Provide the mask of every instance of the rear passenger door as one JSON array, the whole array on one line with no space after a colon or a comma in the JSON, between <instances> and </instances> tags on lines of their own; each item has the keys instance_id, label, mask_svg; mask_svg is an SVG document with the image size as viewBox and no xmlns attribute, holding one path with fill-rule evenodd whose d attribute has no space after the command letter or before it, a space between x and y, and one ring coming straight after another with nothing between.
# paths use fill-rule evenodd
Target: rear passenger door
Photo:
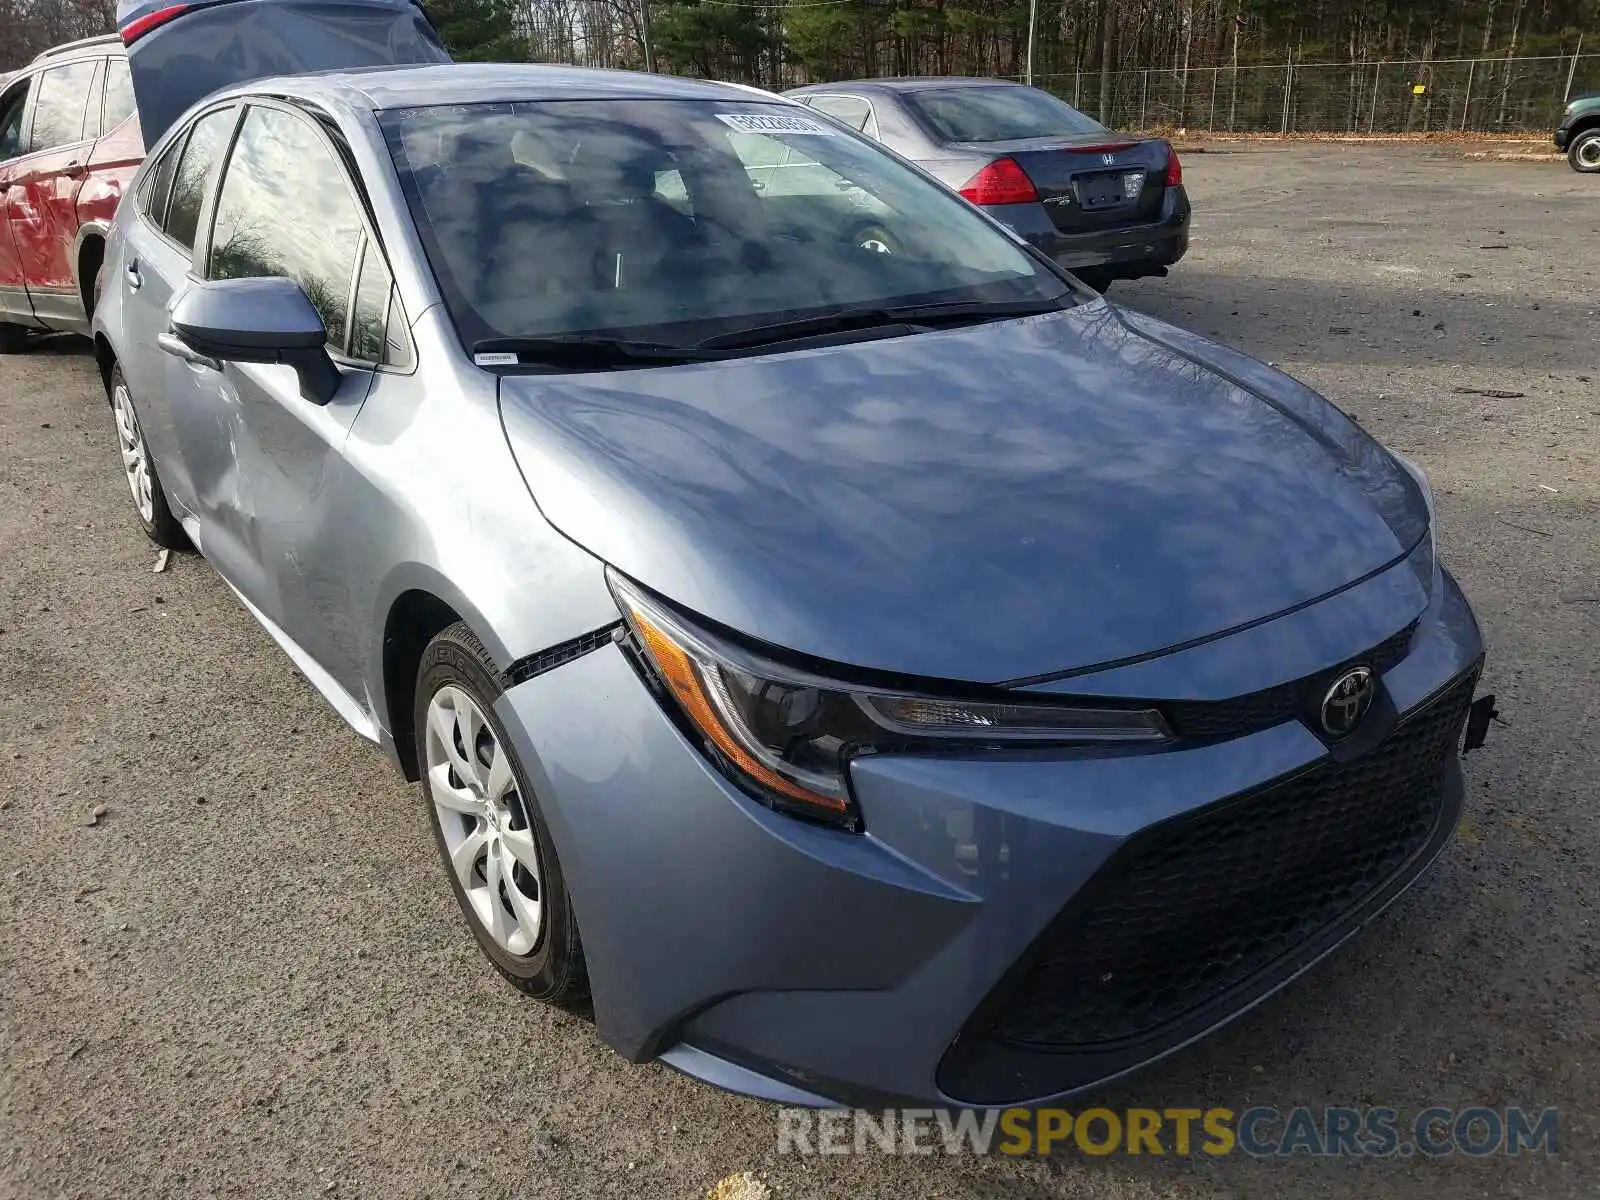
<instances>
[{"instance_id":1,"label":"rear passenger door","mask_svg":"<svg viewBox=\"0 0 1600 1200\"><path fill-rule=\"evenodd\" d=\"M0 92L0 322L33 325L32 309L27 294L17 240L13 232L10 199L13 192L21 199L23 190L14 183L25 148L25 120L31 76L24 76L10 81Z\"/></svg>"},{"instance_id":2,"label":"rear passenger door","mask_svg":"<svg viewBox=\"0 0 1600 1200\"><path fill-rule=\"evenodd\" d=\"M41 322L55 329L82 329L85 307L78 290L73 259L77 229L77 197L88 174L89 155L99 131L99 83L102 73L102 59L88 58L41 70L35 78L25 157L14 165L11 197L12 227L32 309Z\"/></svg>"},{"instance_id":3,"label":"rear passenger door","mask_svg":"<svg viewBox=\"0 0 1600 1200\"><path fill-rule=\"evenodd\" d=\"M214 552L210 517L218 505L217 493L233 486L227 465L229 433L215 400L220 377L202 365L160 350L160 338L169 331L171 307L190 285L194 247L207 198L238 119L238 105L227 104L204 113L162 147L136 192L137 218L128 224L120 259L111 265L122 276L106 283L122 289L124 343L117 348L147 442L154 452L165 490L177 514L211 557Z\"/></svg>"}]
</instances>

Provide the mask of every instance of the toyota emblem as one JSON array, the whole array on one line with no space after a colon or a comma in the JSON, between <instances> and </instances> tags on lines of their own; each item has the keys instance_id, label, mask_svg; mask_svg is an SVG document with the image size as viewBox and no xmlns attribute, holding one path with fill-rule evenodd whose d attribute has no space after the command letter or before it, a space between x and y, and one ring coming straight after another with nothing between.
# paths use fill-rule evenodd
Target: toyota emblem
<instances>
[{"instance_id":1,"label":"toyota emblem","mask_svg":"<svg viewBox=\"0 0 1600 1200\"><path fill-rule=\"evenodd\" d=\"M1375 697L1375 685L1372 671L1369 667L1361 666L1347 671L1332 684L1322 701L1320 715L1323 728L1331 737L1340 738L1347 736L1358 726L1369 710Z\"/></svg>"}]
</instances>

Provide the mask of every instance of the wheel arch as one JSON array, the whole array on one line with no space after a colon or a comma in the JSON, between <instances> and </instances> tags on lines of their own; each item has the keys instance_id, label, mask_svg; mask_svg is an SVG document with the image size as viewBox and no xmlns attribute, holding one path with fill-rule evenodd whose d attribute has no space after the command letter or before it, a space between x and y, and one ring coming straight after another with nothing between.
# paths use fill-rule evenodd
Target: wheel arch
<instances>
[{"instance_id":1,"label":"wheel arch","mask_svg":"<svg viewBox=\"0 0 1600 1200\"><path fill-rule=\"evenodd\" d=\"M94 357L101 380L109 399L112 374L118 364L118 358L108 338L103 333L97 332L93 336Z\"/></svg>"},{"instance_id":2,"label":"wheel arch","mask_svg":"<svg viewBox=\"0 0 1600 1200\"><path fill-rule=\"evenodd\" d=\"M76 235L72 261L75 274L75 282L86 320L92 320L94 309L94 285L103 264L110 226L100 219L83 222Z\"/></svg>"},{"instance_id":3,"label":"wheel arch","mask_svg":"<svg viewBox=\"0 0 1600 1200\"><path fill-rule=\"evenodd\" d=\"M397 570L384 594L389 597L382 606L381 637L377 645L376 686L370 692L379 709L379 725L388 734L395 762L407 780L420 778L414 734L415 686L423 652L436 635L457 622L464 622L478 638L499 671L509 660L507 649L482 614L461 592L431 568L415 565Z\"/></svg>"},{"instance_id":4,"label":"wheel arch","mask_svg":"<svg viewBox=\"0 0 1600 1200\"><path fill-rule=\"evenodd\" d=\"M1569 142L1587 133L1600 127L1600 108L1586 114L1573 122L1568 132Z\"/></svg>"}]
</instances>

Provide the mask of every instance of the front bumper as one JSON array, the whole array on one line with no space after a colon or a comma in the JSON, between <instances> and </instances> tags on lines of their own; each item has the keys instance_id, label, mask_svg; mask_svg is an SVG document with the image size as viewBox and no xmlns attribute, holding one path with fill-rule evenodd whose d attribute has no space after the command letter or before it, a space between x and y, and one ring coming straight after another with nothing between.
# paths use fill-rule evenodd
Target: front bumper
<instances>
[{"instance_id":1,"label":"front bumper","mask_svg":"<svg viewBox=\"0 0 1600 1200\"><path fill-rule=\"evenodd\" d=\"M1559 150L1564 151L1567 149L1570 141L1570 130L1565 127L1555 129L1554 138L1554 143Z\"/></svg>"},{"instance_id":2,"label":"front bumper","mask_svg":"<svg viewBox=\"0 0 1600 1200\"><path fill-rule=\"evenodd\" d=\"M1079 232L1064 232L1056 226L1043 204L1035 203L991 207L986 210L1063 267L1073 270L1091 270L1125 278L1162 273L1183 258L1189 247L1191 206L1183 187L1167 188L1159 218L1152 222Z\"/></svg>"},{"instance_id":3,"label":"front bumper","mask_svg":"<svg viewBox=\"0 0 1600 1200\"><path fill-rule=\"evenodd\" d=\"M766 810L729 785L686 740L638 680L620 648L611 645L508 691L498 707L544 807L583 934L600 1036L634 1061L657 1057L717 1085L790 1103L985 1105L1037 1103L1089 1088L1165 1055L1241 1014L1324 956L1399 896L1444 846L1459 816L1462 789L1455 747L1483 650L1476 623L1455 582L1440 572L1404 658L1382 675L1380 703L1392 706L1377 745L1331 750L1295 720L1235 738L1155 753L1096 756L1048 754L958 758L882 757L858 760L851 776L868 832L859 836L806 825ZM1098 983L1067 974L1083 911L1126 879L1129 859L1191 825L1216 829L1215 817L1380 756L1440 697L1461 708L1431 719L1439 731L1427 765L1430 795L1396 853L1366 847L1371 860L1348 879L1349 903L1324 905L1312 927L1289 929L1269 957L1219 989L1196 988L1197 1003L1168 1002L1154 1028L1116 1027L1135 1000L1116 993L1089 1019L1080 1005ZM1354 591L1284 619L1301 633L1352 621ZM1249 925L1262 901L1220 888L1213 905L1218 924ZM1051 987L1078 1008L1067 1016L1093 1040L1051 1029ZM1121 938L1122 953L1138 952L1140 939ZM1229 839L1205 852L1226 859ZM1156 913L1151 946L1164 936ZM1254 838L1254 821L1233 826Z\"/></svg>"}]
</instances>

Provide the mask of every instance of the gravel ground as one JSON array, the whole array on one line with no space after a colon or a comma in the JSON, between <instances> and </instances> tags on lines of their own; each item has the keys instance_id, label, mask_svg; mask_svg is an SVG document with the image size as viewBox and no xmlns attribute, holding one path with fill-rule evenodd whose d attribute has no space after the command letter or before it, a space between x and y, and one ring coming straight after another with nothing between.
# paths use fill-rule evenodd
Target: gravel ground
<instances>
[{"instance_id":1,"label":"gravel ground","mask_svg":"<svg viewBox=\"0 0 1600 1200\"><path fill-rule=\"evenodd\" d=\"M1477 605L1491 648L1488 676L1507 722L1468 764L1469 810L1460 836L1413 892L1353 946L1221 1036L1105 1096L1112 1105L1483 1104L1561 1107L1561 1156L1368 1162L1054 1158L1048 1161L777 1157L774 1110L611 1055L583 1022L521 1000L481 962L452 906L416 795L335 718L200 559L177 555L162 575L131 518L109 415L84 344L63 338L0 365L0 1024L0 1196L350 1195L698 1197L730 1173L751 1169L782 1197L1593 1196L1595 1114L1600 1108L1600 941L1592 889L1600 870L1594 774L1600 584L1596 312L1586 265L1600 222L1595 182L1550 165L1468 162L1447 149L1315 145L1229 148L1188 162L1198 216L1195 251L1170 279L1123 287L1117 297L1273 360L1319 387L1431 473L1438 494L1443 552Z\"/></svg>"}]
</instances>

